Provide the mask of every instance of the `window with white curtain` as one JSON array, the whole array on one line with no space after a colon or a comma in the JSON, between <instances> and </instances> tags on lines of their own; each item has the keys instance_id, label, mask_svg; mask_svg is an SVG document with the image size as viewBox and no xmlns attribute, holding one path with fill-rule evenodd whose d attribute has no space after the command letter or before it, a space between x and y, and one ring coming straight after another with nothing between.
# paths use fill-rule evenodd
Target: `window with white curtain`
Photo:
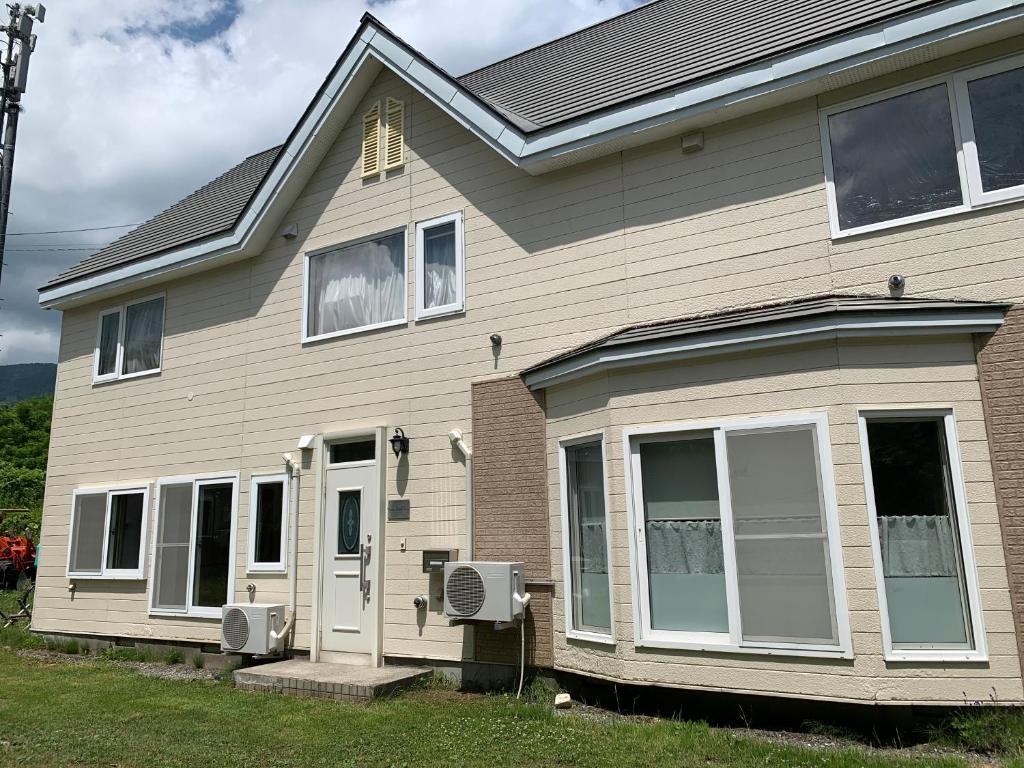
<instances>
[{"instance_id":1,"label":"window with white curtain","mask_svg":"<svg viewBox=\"0 0 1024 768\"><path fill-rule=\"evenodd\" d=\"M634 560L639 591L640 645L779 651L828 655L848 655L850 647L840 562L838 534L825 415L816 415L626 430L630 449L628 479L634 519Z\"/></svg>"},{"instance_id":2,"label":"window with white curtain","mask_svg":"<svg viewBox=\"0 0 1024 768\"><path fill-rule=\"evenodd\" d=\"M608 541L609 536L605 497L603 441L599 435L562 444L563 534L567 632L570 637L610 640L612 635L611 592Z\"/></svg>"},{"instance_id":3,"label":"window with white curtain","mask_svg":"<svg viewBox=\"0 0 1024 768\"><path fill-rule=\"evenodd\" d=\"M144 553L149 491L148 486L134 488L92 489L78 489L73 494L67 573L69 578L121 579L144 579Z\"/></svg>"},{"instance_id":4,"label":"window with white curtain","mask_svg":"<svg viewBox=\"0 0 1024 768\"><path fill-rule=\"evenodd\" d=\"M955 426L951 412L887 412L861 414L860 423L867 498L872 520L872 536L887 655L891 658L970 658L984 651L972 547L956 448Z\"/></svg>"},{"instance_id":5,"label":"window with white curtain","mask_svg":"<svg viewBox=\"0 0 1024 768\"><path fill-rule=\"evenodd\" d=\"M1019 128L1024 117L1024 58L1016 57L906 86L885 93L823 110L821 126L832 235L854 234L927 219L1024 197L1024 135Z\"/></svg>"},{"instance_id":6,"label":"window with white curtain","mask_svg":"<svg viewBox=\"0 0 1024 768\"><path fill-rule=\"evenodd\" d=\"M406 319L406 234L405 229L307 255L306 262L306 301L303 339L307 341L337 336L404 323Z\"/></svg>"},{"instance_id":7,"label":"window with white curtain","mask_svg":"<svg viewBox=\"0 0 1024 768\"><path fill-rule=\"evenodd\" d=\"M461 211L416 224L416 317L419 319L460 312L464 309L464 272L463 217Z\"/></svg>"},{"instance_id":8,"label":"window with white curtain","mask_svg":"<svg viewBox=\"0 0 1024 768\"><path fill-rule=\"evenodd\" d=\"M162 295L144 299L101 312L99 318L94 359L94 381L99 382L133 377L160 372L161 362L165 299Z\"/></svg>"},{"instance_id":9,"label":"window with white curtain","mask_svg":"<svg viewBox=\"0 0 1024 768\"><path fill-rule=\"evenodd\" d=\"M151 613L219 617L223 605L232 599L234 579L233 556L235 548L235 511L237 500L237 474L221 477L181 477L161 479L158 484L156 521L153 548L153 581L150 592Z\"/></svg>"}]
</instances>

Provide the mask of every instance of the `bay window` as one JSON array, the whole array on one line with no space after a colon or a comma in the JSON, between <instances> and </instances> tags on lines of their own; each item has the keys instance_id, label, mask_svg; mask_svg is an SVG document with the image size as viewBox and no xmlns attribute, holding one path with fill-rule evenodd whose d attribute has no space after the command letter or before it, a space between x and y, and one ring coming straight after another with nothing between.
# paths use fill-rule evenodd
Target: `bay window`
<instances>
[{"instance_id":1,"label":"bay window","mask_svg":"<svg viewBox=\"0 0 1024 768\"><path fill-rule=\"evenodd\" d=\"M562 522L566 622L567 636L601 642L613 642L612 622L610 550L605 488L603 440L599 435L563 442L561 448Z\"/></svg>"},{"instance_id":2,"label":"bay window","mask_svg":"<svg viewBox=\"0 0 1024 768\"><path fill-rule=\"evenodd\" d=\"M886 656L893 660L935 659L968 660L984 656L984 641L968 517L966 511L952 412L884 411L859 415L867 499L871 520L872 536Z\"/></svg>"},{"instance_id":3,"label":"bay window","mask_svg":"<svg viewBox=\"0 0 1024 768\"><path fill-rule=\"evenodd\" d=\"M94 358L94 382L98 382L135 377L159 372L161 365L161 357L164 317L164 296L157 296L133 302L101 312L99 317Z\"/></svg>"},{"instance_id":4,"label":"bay window","mask_svg":"<svg viewBox=\"0 0 1024 768\"><path fill-rule=\"evenodd\" d=\"M119 579L144 579L144 551L148 512L149 486L135 488L79 489L73 493L73 498L67 572L68 578Z\"/></svg>"},{"instance_id":5,"label":"bay window","mask_svg":"<svg viewBox=\"0 0 1024 768\"><path fill-rule=\"evenodd\" d=\"M303 342L406 323L407 310L406 271L406 232L402 230L309 254L305 261L305 292Z\"/></svg>"},{"instance_id":6,"label":"bay window","mask_svg":"<svg viewBox=\"0 0 1024 768\"><path fill-rule=\"evenodd\" d=\"M848 655L850 651L826 419L824 414L626 430L634 555L640 619L638 645L726 650L748 649L812 655Z\"/></svg>"},{"instance_id":7,"label":"bay window","mask_svg":"<svg viewBox=\"0 0 1024 768\"><path fill-rule=\"evenodd\" d=\"M231 600L234 580L233 555L235 548L235 511L237 500L237 475L220 476L184 477L162 479L158 484L156 523L151 591L151 614L182 614L213 617L220 616L221 606Z\"/></svg>"},{"instance_id":8,"label":"bay window","mask_svg":"<svg viewBox=\"0 0 1024 768\"><path fill-rule=\"evenodd\" d=\"M1024 135L1019 128L1024 117L1024 60L1018 57L936 78L822 111L821 130L832 236L861 233L963 211L998 202L1024 198Z\"/></svg>"}]
</instances>

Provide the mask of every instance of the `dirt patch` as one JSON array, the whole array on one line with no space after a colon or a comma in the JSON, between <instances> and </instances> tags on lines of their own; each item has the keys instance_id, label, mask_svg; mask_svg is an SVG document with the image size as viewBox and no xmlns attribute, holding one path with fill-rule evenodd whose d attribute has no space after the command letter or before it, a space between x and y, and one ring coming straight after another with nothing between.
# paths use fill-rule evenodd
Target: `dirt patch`
<instances>
[{"instance_id":1,"label":"dirt patch","mask_svg":"<svg viewBox=\"0 0 1024 768\"><path fill-rule=\"evenodd\" d=\"M201 680L206 681L216 679L216 673L210 670L196 668L190 664L184 663L176 664L108 659L91 655L74 655L39 649L26 649L16 651L16 655L46 663L93 665L111 666L115 668L132 670L147 677L185 681Z\"/></svg>"}]
</instances>

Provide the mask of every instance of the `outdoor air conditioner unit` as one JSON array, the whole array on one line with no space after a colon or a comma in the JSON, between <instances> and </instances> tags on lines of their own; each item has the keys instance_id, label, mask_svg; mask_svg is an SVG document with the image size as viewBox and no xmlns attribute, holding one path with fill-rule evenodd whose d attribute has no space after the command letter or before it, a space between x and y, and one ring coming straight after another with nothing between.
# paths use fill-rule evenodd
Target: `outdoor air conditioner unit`
<instances>
[{"instance_id":1,"label":"outdoor air conditioner unit","mask_svg":"<svg viewBox=\"0 0 1024 768\"><path fill-rule=\"evenodd\" d=\"M527 598L525 588L525 567L522 562L501 562L457 561L444 564L444 614L451 619L508 622L524 617Z\"/></svg>"},{"instance_id":2,"label":"outdoor air conditioner unit","mask_svg":"<svg viewBox=\"0 0 1024 768\"><path fill-rule=\"evenodd\" d=\"M227 652L258 655L275 653L279 650L277 640L273 633L279 636L286 620L286 609L284 605L247 603L224 605L222 609L222 626L221 649Z\"/></svg>"}]
</instances>

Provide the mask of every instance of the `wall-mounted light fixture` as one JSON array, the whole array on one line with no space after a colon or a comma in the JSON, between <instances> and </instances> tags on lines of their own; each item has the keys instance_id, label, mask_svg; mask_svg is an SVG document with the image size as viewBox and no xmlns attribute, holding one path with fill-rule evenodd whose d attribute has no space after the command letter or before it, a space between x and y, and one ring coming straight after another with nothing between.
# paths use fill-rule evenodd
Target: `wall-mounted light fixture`
<instances>
[{"instance_id":1,"label":"wall-mounted light fixture","mask_svg":"<svg viewBox=\"0 0 1024 768\"><path fill-rule=\"evenodd\" d=\"M406 437L404 431L400 428L395 428L395 434L388 440L396 457L399 458L401 454L408 453L409 449L409 438Z\"/></svg>"}]
</instances>

